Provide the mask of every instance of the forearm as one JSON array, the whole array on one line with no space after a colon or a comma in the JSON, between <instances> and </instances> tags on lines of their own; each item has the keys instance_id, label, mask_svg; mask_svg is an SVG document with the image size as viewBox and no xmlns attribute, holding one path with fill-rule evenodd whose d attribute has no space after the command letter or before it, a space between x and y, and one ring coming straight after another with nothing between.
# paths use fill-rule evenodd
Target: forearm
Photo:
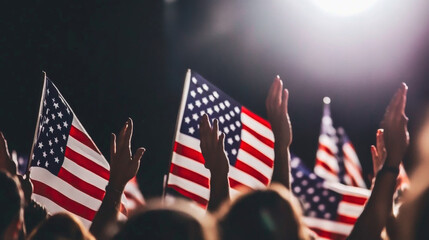
<instances>
[{"instance_id":1,"label":"forearm","mask_svg":"<svg viewBox=\"0 0 429 240\"><path fill-rule=\"evenodd\" d=\"M382 230L386 225L392 211L393 195L395 190L397 173L390 171L381 170L377 176L371 195L362 213L359 217L348 239L379 239Z\"/></svg>"},{"instance_id":2,"label":"forearm","mask_svg":"<svg viewBox=\"0 0 429 240\"><path fill-rule=\"evenodd\" d=\"M290 178L289 180L290 172L290 154L289 147L281 141L278 141L275 145L275 156L272 180L271 182L276 182L282 184L287 188L290 189Z\"/></svg>"},{"instance_id":3,"label":"forearm","mask_svg":"<svg viewBox=\"0 0 429 240\"><path fill-rule=\"evenodd\" d=\"M109 223L115 223L118 219L118 215L120 211L121 203L121 199L124 189L125 188L118 188L110 186L106 186L106 192L101 205L94 218L91 226L90 231L96 238L101 240L110 238L106 234L105 230Z\"/></svg>"},{"instance_id":4,"label":"forearm","mask_svg":"<svg viewBox=\"0 0 429 240\"><path fill-rule=\"evenodd\" d=\"M216 211L224 201L229 201L230 198L229 193L229 184L228 173L222 173L224 174L219 174L219 176L212 174L210 181L210 196L207 209L211 212Z\"/></svg>"}]
</instances>

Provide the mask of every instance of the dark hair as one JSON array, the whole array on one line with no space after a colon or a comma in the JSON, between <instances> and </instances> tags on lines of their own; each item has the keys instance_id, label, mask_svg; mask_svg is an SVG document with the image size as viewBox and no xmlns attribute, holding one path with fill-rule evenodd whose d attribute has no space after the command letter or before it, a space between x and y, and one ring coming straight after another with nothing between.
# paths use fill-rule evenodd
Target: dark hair
<instances>
[{"instance_id":1,"label":"dark hair","mask_svg":"<svg viewBox=\"0 0 429 240\"><path fill-rule=\"evenodd\" d=\"M140 239L159 240L168 240L172 239L181 240L218 240L218 235L215 220L210 213L206 213L204 209L188 201L181 199L165 198L167 199L153 199L148 201L145 207L135 212L134 216L130 217L128 221L123 226L114 239L119 240L125 239L128 240Z\"/></svg>"},{"instance_id":2,"label":"dark hair","mask_svg":"<svg viewBox=\"0 0 429 240\"><path fill-rule=\"evenodd\" d=\"M9 174L1 170L0 171L0 205L2 209L0 211L1 212L0 217L0 236L2 236L7 228L11 223L15 219L19 218L20 211L22 206L22 199L21 195L19 182L15 179Z\"/></svg>"},{"instance_id":3,"label":"dark hair","mask_svg":"<svg viewBox=\"0 0 429 240\"><path fill-rule=\"evenodd\" d=\"M128 221L115 239L127 239L131 240L136 239L147 239L168 240L172 239L183 240L203 240L204 238L202 227L198 221L191 216L185 213L167 209L161 209L157 210L152 210L139 214L128 220Z\"/></svg>"},{"instance_id":4,"label":"dark hair","mask_svg":"<svg viewBox=\"0 0 429 240\"><path fill-rule=\"evenodd\" d=\"M38 226L31 234L28 239L31 240L66 240L93 240L95 239L85 228L79 220L75 217L68 213L57 213L47 219Z\"/></svg>"},{"instance_id":5,"label":"dark hair","mask_svg":"<svg viewBox=\"0 0 429 240\"><path fill-rule=\"evenodd\" d=\"M299 206L288 191L284 197L284 193L275 189L268 189L266 190L258 190L245 194L237 199L231 206L220 220L221 233L222 239L226 240L247 239L260 239L275 240L294 239L292 240L304 239L303 227L300 220L300 211Z\"/></svg>"}]
</instances>

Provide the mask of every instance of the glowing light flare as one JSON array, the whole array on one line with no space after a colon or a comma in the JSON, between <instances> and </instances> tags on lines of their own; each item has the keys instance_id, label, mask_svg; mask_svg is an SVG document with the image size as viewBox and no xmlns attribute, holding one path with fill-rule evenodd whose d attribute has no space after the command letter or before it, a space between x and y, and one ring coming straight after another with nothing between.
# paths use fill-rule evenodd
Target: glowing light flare
<instances>
[{"instance_id":1,"label":"glowing light flare","mask_svg":"<svg viewBox=\"0 0 429 240\"><path fill-rule=\"evenodd\" d=\"M331 99L329 97L325 97L324 96L323 101L325 104L330 104L331 103Z\"/></svg>"},{"instance_id":2,"label":"glowing light flare","mask_svg":"<svg viewBox=\"0 0 429 240\"><path fill-rule=\"evenodd\" d=\"M324 10L332 14L340 16L348 16L355 15L364 11L371 7L377 0L312 0L312 2Z\"/></svg>"}]
</instances>

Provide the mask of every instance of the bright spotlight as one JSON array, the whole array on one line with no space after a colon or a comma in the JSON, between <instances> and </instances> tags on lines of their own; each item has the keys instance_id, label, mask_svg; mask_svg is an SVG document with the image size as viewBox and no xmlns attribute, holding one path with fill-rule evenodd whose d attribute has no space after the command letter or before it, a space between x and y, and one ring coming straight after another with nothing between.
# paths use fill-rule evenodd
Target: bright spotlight
<instances>
[{"instance_id":1,"label":"bright spotlight","mask_svg":"<svg viewBox=\"0 0 429 240\"><path fill-rule=\"evenodd\" d=\"M330 104L331 100L329 97L325 97L324 96L323 101L325 104Z\"/></svg>"},{"instance_id":2,"label":"bright spotlight","mask_svg":"<svg viewBox=\"0 0 429 240\"><path fill-rule=\"evenodd\" d=\"M362 12L366 10L374 4L377 0L312 0L312 2L324 10L332 14L342 16L349 16L357 14Z\"/></svg>"}]
</instances>

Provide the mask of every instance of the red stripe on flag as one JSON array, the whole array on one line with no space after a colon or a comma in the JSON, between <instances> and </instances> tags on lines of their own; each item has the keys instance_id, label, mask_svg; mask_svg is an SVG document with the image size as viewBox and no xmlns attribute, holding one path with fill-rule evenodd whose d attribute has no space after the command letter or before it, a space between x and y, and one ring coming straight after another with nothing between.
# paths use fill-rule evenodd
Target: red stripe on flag
<instances>
[{"instance_id":1,"label":"red stripe on flag","mask_svg":"<svg viewBox=\"0 0 429 240\"><path fill-rule=\"evenodd\" d=\"M248 190L252 190L252 188L234 179L229 177L229 184L231 188L238 190L246 189Z\"/></svg>"},{"instance_id":2,"label":"red stripe on flag","mask_svg":"<svg viewBox=\"0 0 429 240\"><path fill-rule=\"evenodd\" d=\"M175 163L171 163L170 168L170 173L172 173L177 176L184 178L202 186L206 188L209 188L209 179L206 177L188 169L182 167L174 164Z\"/></svg>"},{"instance_id":3,"label":"red stripe on flag","mask_svg":"<svg viewBox=\"0 0 429 240\"><path fill-rule=\"evenodd\" d=\"M368 198L355 196L347 195L343 195L342 200L342 201L354 204L360 205L364 205L366 203L367 199Z\"/></svg>"},{"instance_id":4,"label":"red stripe on flag","mask_svg":"<svg viewBox=\"0 0 429 240\"><path fill-rule=\"evenodd\" d=\"M98 188L90 184L76 176L71 173L62 167L58 173L58 177L60 178L74 187L80 191L84 192L88 195L93 197L101 201L104 197L105 193L105 191Z\"/></svg>"},{"instance_id":5,"label":"red stripe on flag","mask_svg":"<svg viewBox=\"0 0 429 240\"><path fill-rule=\"evenodd\" d=\"M181 144L182 143L175 142L173 151L181 155L189 158L203 164L205 163L203 156L200 152L196 151L195 150Z\"/></svg>"},{"instance_id":6,"label":"red stripe on flag","mask_svg":"<svg viewBox=\"0 0 429 240\"><path fill-rule=\"evenodd\" d=\"M273 160L269 158L247 143L241 140L240 149L242 149L262 162L269 167L273 167Z\"/></svg>"},{"instance_id":7,"label":"red stripe on flag","mask_svg":"<svg viewBox=\"0 0 429 240\"><path fill-rule=\"evenodd\" d=\"M321 143L319 143L318 152L319 150L324 151L328 154L334 157L335 156L329 147L328 147Z\"/></svg>"},{"instance_id":8,"label":"red stripe on flag","mask_svg":"<svg viewBox=\"0 0 429 240\"><path fill-rule=\"evenodd\" d=\"M267 185L268 185L269 181L270 180L258 171L248 165L242 161L237 158L235 165L236 168L241 170L241 171L245 172L254 177L264 184Z\"/></svg>"},{"instance_id":9,"label":"red stripe on flag","mask_svg":"<svg viewBox=\"0 0 429 240\"><path fill-rule=\"evenodd\" d=\"M66 147L65 156L66 157L82 167L107 180L109 180L109 176L110 176L109 170L107 170L89 159L74 151L68 147Z\"/></svg>"},{"instance_id":10,"label":"red stripe on flag","mask_svg":"<svg viewBox=\"0 0 429 240\"><path fill-rule=\"evenodd\" d=\"M335 233L328 231L316 228L311 227L311 231L312 230L320 237L335 240L344 240L348 237L347 236L340 234Z\"/></svg>"},{"instance_id":11,"label":"red stripe on flag","mask_svg":"<svg viewBox=\"0 0 429 240\"><path fill-rule=\"evenodd\" d=\"M319 159L316 160L316 165L320 166L321 167L334 174L335 175L337 175L337 172L330 168L326 163Z\"/></svg>"},{"instance_id":12,"label":"red stripe on flag","mask_svg":"<svg viewBox=\"0 0 429 240\"><path fill-rule=\"evenodd\" d=\"M255 114L243 106L242 105L242 109L241 107L242 112L249 116L263 125L264 125L268 128L271 129L271 126L269 122L261 117Z\"/></svg>"},{"instance_id":13,"label":"red stripe on flag","mask_svg":"<svg viewBox=\"0 0 429 240\"><path fill-rule=\"evenodd\" d=\"M34 186L34 193L45 197L60 205L60 206L68 211L77 215L90 221L91 222L97 212L67 197L58 191L43 183L39 181L32 179L32 182Z\"/></svg>"},{"instance_id":14,"label":"red stripe on flag","mask_svg":"<svg viewBox=\"0 0 429 240\"><path fill-rule=\"evenodd\" d=\"M190 192L176 185L172 184L168 184L168 188L169 187L173 189L181 194L186 197L191 199L195 201L202 206L205 207L207 206L208 202L207 200L201 197L200 196Z\"/></svg>"},{"instance_id":15,"label":"red stripe on flag","mask_svg":"<svg viewBox=\"0 0 429 240\"><path fill-rule=\"evenodd\" d=\"M76 128L72 125L70 131L70 136L71 136L77 140L90 148L96 152L100 154L102 154L101 153L94 143L87 135Z\"/></svg>"},{"instance_id":16,"label":"red stripe on flag","mask_svg":"<svg viewBox=\"0 0 429 240\"><path fill-rule=\"evenodd\" d=\"M351 217L343 215L338 215L338 222L354 225L357 220L357 218L355 217Z\"/></svg>"},{"instance_id":17,"label":"red stripe on flag","mask_svg":"<svg viewBox=\"0 0 429 240\"><path fill-rule=\"evenodd\" d=\"M360 166L359 166L354 162L352 160L349 156L346 151L344 151L345 161L346 161L351 164L351 165L358 173L362 174L362 170L361 170Z\"/></svg>"},{"instance_id":18,"label":"red stripe on flag","mask_svg":"<svg viewBox=\"0 0 429 240\"><path fill-rule=\"evenodd\" d=\"M274 142L267 138L266 138L255 131L249 127L244 124L242 125L242 129L247 131L251 134L256 138L268 146L272 148L274 148Z\"/></svg>"}]
</instances>

